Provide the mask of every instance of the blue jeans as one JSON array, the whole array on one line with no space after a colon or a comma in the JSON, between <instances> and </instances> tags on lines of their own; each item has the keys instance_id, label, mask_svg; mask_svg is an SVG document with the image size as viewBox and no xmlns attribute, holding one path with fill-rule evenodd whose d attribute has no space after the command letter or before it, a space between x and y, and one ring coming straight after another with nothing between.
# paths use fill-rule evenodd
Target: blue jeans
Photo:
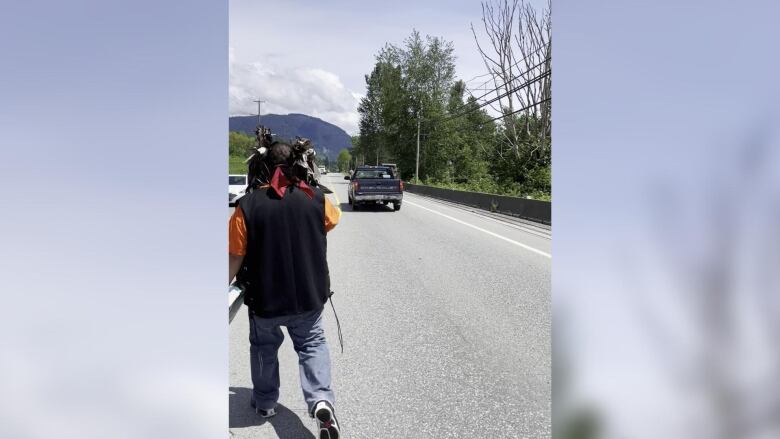
<instances>
[{"instance_id":1,"label":"blue jeans","mask_svg":"<svg viewBox=\"0 0 780 439\"><path fill-rule=\"evenodd\" d=\"M300 382L309 413L313 412L315 403L325 400L335 407L335 397L331 387L331 365L329 351L325 338L322 322L322 309L297 315L268 318L259 318L249 311L250 333L250 363L253 386L253 401L256 407L265 410L276 407L279 395L280 380L277 353L284 339L280 326L286 326L299 360Z\"/></svg>"}]
</instances>

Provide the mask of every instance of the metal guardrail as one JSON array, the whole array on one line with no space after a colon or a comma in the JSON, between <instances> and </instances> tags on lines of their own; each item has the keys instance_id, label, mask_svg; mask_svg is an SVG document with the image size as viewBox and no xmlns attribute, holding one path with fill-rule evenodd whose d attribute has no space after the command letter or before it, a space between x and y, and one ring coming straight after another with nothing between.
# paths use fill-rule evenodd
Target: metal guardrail
<instances>
[{"instance_id":1,"label":"metal guardrail","mask_svg":"<svg viewBox=\"0 0 780 439\"><path fill-rule=\"evenodd\" d=\"M244 294L245 296L245 290L234 283L230 286L228 291L229 313L229 323L231 322L243 304Z\"/></svg>"},{"instance_id":2,"label":"metal guardrail","mask_svg":"<svg viewBox=\"0 0 780 439\"><path fill-rule=\"evenodd\" d=\"M428 196L486 210L514 216L544 224L551 225L551 202L475 192L462 191L408 183L405 182L405 190L411 193Z\"/></svg>"}]
</instances>

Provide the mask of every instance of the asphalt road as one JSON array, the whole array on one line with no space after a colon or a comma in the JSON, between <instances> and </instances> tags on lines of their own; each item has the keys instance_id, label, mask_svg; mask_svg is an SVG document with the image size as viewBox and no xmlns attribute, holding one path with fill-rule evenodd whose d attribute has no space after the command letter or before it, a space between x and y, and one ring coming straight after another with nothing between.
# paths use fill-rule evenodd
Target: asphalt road
<instances>
[{"instance_id":1,"label":"asphalt road","mask_svg":"<svg viewBox=\"0 0 780 439\"><path fill-rule=\"evenodd\" d=\"M340 224L328 236L328 256L334 300L344 336L344 354L339 351L335 320L330 305L326 310L326 332L331 350L336 407L344 438L542 438L551 436L551 294L550 230L498 215L484 214L406 192L402 209L395 213L390 206L353 212L346 202L347 183L339 173L324 177L328 186L336 190L343 212ZM267 422L257 416L248 404L251 392L247 316L245 306L230 326L230 430L233 438L315 438L315 423L308 417L299 385L297 359L287 336L280 350L281 388L279 414Z\"/></svg>"}]
</instances>

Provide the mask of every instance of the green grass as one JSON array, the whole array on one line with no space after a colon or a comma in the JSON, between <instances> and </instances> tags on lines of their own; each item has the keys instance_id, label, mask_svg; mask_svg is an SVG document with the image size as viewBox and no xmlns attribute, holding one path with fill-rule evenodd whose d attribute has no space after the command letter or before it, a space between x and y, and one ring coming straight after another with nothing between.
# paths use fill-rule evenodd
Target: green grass
<instances>
[{"instance_id":1,"label":"green grass","mask_svg":"<svg viewBox=\"0 0 780 439\"><path fill-rule=\"evenodd\" d=\"M247 166L244 162L245 158L240 156L229 156L229 174L247 174Z\"/></svg>"},{"instance_id":2,"label":"green grass","mask_svg":"<svg viewBox=\"0 0 780 439\"><path fill-rule=\"evenodd\" d=\"M522 192L516 188L512 188L502 187L491 181L481 183L448 183L428 180L430 181L423 181L422 184L435 187L471 192L477 192L497 195L510 196L524 198L529 195L532 199L544 201L551 201L551 194L539 191L533 191L529 193Z\"/></svg>"}]
</instances>

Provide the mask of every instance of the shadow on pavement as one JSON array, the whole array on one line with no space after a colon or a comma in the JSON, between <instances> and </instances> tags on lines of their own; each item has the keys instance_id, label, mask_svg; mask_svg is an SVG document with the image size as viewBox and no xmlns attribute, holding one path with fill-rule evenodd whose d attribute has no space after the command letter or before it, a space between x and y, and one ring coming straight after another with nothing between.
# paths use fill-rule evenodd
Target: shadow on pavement
<instances>
[{"instance_id":1,"label":"shadow on pavement","mask_svg":"<svg viewBox=\"0 0 780 439\"><path fill-rule=\"evenodd\" d=\"M269 423L274 429L279 439L315 439L315 437L307 427L303 423L298 414L281 404L277 406L277 414L273 417L267 419L260 417L250 405L251 389L239 387L230 387L229 404L229 428L243 428L263 425Z\"/></svg>"},{"instance_id":2,"label":"shadow on pavement","mask_svg":"<svg viewBox=\"0 0 780 439\"><path fill-rule=\"evenodd\" d=\"M361 205L357 210L353 209L349 203L343 202L339 206L342 212L395 212L391 204L387 205L377 204L369 204Z\"/></svg>"}]
</instances>

